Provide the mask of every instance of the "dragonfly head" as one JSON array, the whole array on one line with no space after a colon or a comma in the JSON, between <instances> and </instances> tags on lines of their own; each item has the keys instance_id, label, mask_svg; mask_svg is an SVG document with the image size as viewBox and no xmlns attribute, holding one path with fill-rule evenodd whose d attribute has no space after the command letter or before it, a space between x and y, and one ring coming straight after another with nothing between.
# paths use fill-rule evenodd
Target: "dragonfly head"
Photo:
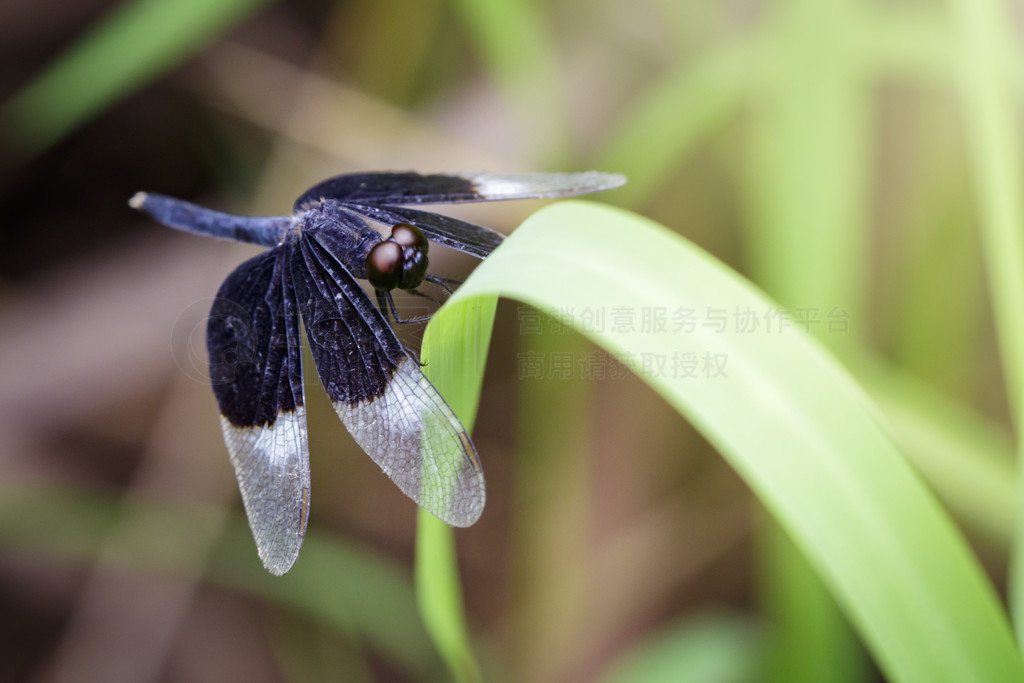
<instances>
[{"instance_id":1,"label":"dragonfly head","mask_svg":"<svg viewBox=\"0 0 1024 683\"><path fill-rule=\"evenodd\" d=\"M427 271L429 242L422 232L415 226L405 223L393 225L391 234L387 239L375 245L367 255L366 263L367 279L377 290L388 291L396 288L405 289L416 289L422 282Z\"/></svg>"}]
</instances>

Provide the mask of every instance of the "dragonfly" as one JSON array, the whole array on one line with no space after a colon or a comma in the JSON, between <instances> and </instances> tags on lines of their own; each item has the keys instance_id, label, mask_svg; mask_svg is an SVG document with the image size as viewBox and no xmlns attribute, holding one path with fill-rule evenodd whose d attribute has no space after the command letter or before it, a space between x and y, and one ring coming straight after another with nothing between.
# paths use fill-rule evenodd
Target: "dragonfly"
<instances>
[{"instance_id":1,"label":"dragonfly","mask_svg":"<svg viewBox=\"0 0 1024 683\"><path fill-rule=\"evenodd\" d=\"M305 537L310 509L310 470L302 368L300 320L321 382L340 420L357 443L408 498L449 525L467 528L480 518L486 500L483 469L471 439L455 414L422 372L420 363L401 343L391 323L411 322L400 317L391 294L396 289L430 297L421 289L430 284L439 292L450 292L454 282L428 272L430 242L484 259L503 241L501 233L456 218L422 210L421 205L564 197L613 189L625 183L624 176L593 171L580 173L501 173L423 174L412 172L356 173L329 178L311 187L296 200L291 214L267 217L235 216L155 193L138 192L128 204L170 228L270 247L234 269L217 292L207 324L209 374L219 409L223 435L261 562L271 574L282 575L294 565ZM367 280L377 301L373 301L358 280Z\"/></svg>"}]
</instances>

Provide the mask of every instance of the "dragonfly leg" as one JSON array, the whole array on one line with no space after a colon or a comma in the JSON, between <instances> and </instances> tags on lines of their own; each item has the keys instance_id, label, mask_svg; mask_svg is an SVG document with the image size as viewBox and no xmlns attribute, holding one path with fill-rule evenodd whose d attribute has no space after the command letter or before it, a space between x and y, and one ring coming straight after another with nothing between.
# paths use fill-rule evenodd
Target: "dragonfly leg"
<instances>
[{"instance_id":1,"label":"dragonfly leg","mask_svg":"<svg viewBox=\"0 0 1024 683\"><path fill-rule=\"evenodd\" d=\"M392 296L390 292L377 290L376 294L378 306L384 315L387 321L389 310L391 315L397 323L402 324L427 322L431 316L429 315L411 318L403 318L399 315ZM426 296L412 290L410 291L421 296Z\"/></svg>"}]
</instances>

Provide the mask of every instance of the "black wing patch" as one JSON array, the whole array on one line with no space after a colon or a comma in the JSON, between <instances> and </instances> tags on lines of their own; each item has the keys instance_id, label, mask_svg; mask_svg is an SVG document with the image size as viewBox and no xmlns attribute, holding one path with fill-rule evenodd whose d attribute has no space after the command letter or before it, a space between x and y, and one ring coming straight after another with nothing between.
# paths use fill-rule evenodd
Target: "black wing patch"
<instances>
[{"instance_id":1,"label":"black wing patch","mask_svg":"<svg viewBox=\"0 0 1024 683\"><path fill-rule=\"evenodd\" d=\"M394 369L405 354L397 338L361 288L345 269L336 265L329 271L323 262L330 260L324 247L312 238L304 236L294 245L291 258L297 294L314 361L325 390L332 401L350 405L371 400L384 394Z\"/></svg>"},{"instance_id":2,"label":"black wing patch","mask_svg":"<svg viewBox=\"0 0 1024 683\"><path fill-rule=\"evenodd\" d=\"M300 211L310 203L323 199L333 199L344 202L360 202L374 204L411 204L453 201L472 201L475 196L474 185L469 178L458 175L424 175L412 172L393 173L372 173L341 175L322 181L302 194L295 203L295 210Z\"/></svg>"},{"instance_id":3,"label":"black wing patch","mask_svg":"<svg viewBox=\"0 0 1024 683\"><path fill-rule=\"evenodd\" d=\"M393 331L359 285L324 244L308 232L300 238L291 256L297 291L316 368L335 410L354 439L408 497L451 526L470 526L480 517L486 499L483 472L470 438L454 413L402 348Z\"/></svg>"},{"instance_id":4,"label":"black wing patch","mask_svg":"<svg viewBox=\"0 0 1024 683\"><path fill-rule=\"evenodd\" d=\"M299 319L289 265L290 243L272 249L240 265L222 284L212 308L207 331L211 379L221 412L222 430L260 557L267 569L278 576L286 572L296 560L305 534L309 508L310 482L308 444L302 382Z\"/></svg>"}]
</instances>

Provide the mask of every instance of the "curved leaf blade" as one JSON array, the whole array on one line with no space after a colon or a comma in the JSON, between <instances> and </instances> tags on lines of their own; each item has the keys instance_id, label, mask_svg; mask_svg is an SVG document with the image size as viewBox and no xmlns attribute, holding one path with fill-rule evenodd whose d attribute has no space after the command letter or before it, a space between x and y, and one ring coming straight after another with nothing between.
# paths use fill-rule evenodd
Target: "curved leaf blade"
<instances>
[{"instance_id":1,"label":"curved leaf blade","mask_svg":"<svg viewBox=\"0 0 1024 683\"><path fill-rule=\"evenodd\" d=\"M573 322L585 335L626 362L716 446L798 543L849 615L879 663L893 681L1024 680L1024 667L993 589L954 526L882 427L875 407L846 371L816 341L799 331L745 333L696 325L692 331L627 331L586 328L578 314ZM699 311L772 310L777 306L755 288L707 254L657 224L630 213L583 202L564 202L535 213L478 269L434 319L439 324L482 295L502 294L566 318L589 308L664 311L691 308ZM727 377L682 377L659 371L644 359L673 358L679 353L724 355Z\"/></svg>"}]
</instances>

